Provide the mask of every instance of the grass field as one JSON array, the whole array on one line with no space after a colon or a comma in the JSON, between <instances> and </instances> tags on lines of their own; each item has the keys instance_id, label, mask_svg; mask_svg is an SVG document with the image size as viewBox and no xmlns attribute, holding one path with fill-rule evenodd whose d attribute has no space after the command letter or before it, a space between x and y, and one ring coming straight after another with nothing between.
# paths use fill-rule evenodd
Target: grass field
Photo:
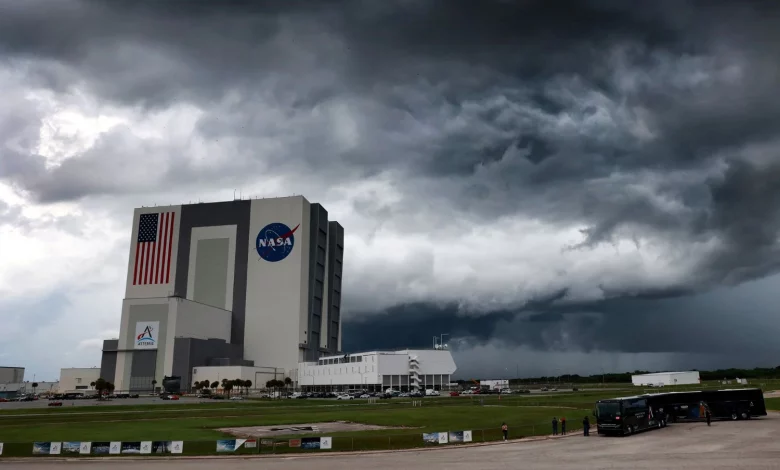
<instances>
[{"instance_id":1,"label":"grass field","mask_svg":"<svg viewBox=\"0 0 780 470\"><path fill-rule=\"evenodd\" d=\"M425 398L422 407L413 407L410 399L396 399L371 403L361 400L342 402L330 400L254 400L197 404L104 406L77 406L64 408L20 409L0 412L0 441L5 443L4 456L29 455L32 441L138 441L173 440L186 442L187 454L213 453L214 441L226 437L217 428L344 421L405 428L374 431L332 433L334 449L351 450L423 446L421 433L463 430L474 430L475 442L501 439L500 428L502 421L507 423L513 437L549 434L551 417L567 416L570 430L580 429L583 417L590 415L594 402L598 399L669 390L656 388L646 390L628 385L618 388L614 386L594 389L546 394L488 396ZM780 398L767 398L767 409L780 410ZM762 388L772 390L780 387L765 384Z\"/></svg>"}]
</instances>

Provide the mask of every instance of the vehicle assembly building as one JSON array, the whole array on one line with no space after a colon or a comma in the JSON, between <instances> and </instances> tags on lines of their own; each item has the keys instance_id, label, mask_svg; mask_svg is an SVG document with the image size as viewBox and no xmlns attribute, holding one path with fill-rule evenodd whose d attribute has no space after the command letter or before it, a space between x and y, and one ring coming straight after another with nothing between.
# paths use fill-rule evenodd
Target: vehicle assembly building
<instances>
[{"instance_id":1,"label":"vehicle assembly building","mask_svg":"<svg viewBox=\"0 0 780 470\"><path fill-rule=\"evenodd\" d=\"M159 387L165 377L180 376L182 388L190 388L194 367L237 367L250 368L272 378L298 377L298 362L315 362L324 356L338 356L341 352L341 283L345 231L338 222L330 221L326 209L299 196L277 198L137 208L134 213L119 338L104 341L100 377L113 382L117 391L148 391Z\"/></svg>"}]
</instances>

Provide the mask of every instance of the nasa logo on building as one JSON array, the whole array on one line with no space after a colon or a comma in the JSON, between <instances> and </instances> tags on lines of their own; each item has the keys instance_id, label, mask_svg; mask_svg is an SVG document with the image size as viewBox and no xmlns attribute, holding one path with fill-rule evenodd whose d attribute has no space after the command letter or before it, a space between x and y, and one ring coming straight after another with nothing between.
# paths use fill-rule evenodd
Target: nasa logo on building
<instances>
[{"instance_id":1,"label":"nasa logo on building","mask_svg":"<svg viewBox=\"0 0 780 470\"><path fill-rule=\"evenodd\" d=\"M291 230L286 224L276 222L267 225L258 233L256 241L256 249L259 256L264 260L270 262L278 262L283 260L292 252L295 242L294 233L299 228L300 224Z\"/></svg>"}]
</instances>

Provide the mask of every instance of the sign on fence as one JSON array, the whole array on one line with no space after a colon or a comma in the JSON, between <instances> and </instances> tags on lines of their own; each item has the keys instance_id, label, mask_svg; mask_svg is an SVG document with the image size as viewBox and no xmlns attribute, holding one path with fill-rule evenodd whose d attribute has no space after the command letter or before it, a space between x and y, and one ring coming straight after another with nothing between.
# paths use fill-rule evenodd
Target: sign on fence
<instances>
[{"instance_id":1,"label":"sign on fence","mask_svg":"<svg viewBox=\"0 0 780 470\"><path fill-rule=\"evenodd\" d=\"M216 440L216 452L233 452L239 449L247 440L245 439L230 439L226 440Z\"/></svg>"},{"instance_id":2,"label":"sign on fence","mask_svg":"<svg viewBox=\"0 0 780 470\"><path fill-rule=\"evenodd\" d=\"M2 455L3 451L3 443L0 442L0 455Z\"/></svg>"},{"instance_id":3,"label":"sign on fence","mask_svg":"<svg viewBox=\"0 0 780 470\"><path fill-rule=\"evenodd\" d=\"M424 442L432 444L444 444L451 443L472 442L472 431L456 431L432 433L424 433L423 438Z\"/></svg>"}]
</instances>

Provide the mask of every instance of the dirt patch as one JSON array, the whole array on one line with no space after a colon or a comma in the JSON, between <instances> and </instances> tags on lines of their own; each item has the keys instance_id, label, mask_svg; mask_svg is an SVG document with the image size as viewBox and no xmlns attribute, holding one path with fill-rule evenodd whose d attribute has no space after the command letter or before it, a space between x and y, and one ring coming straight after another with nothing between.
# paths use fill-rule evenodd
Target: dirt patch
<instances>
[{"instance_id":1,"label":"dirt patch","mask_svg":"<svg viewBox=\"0 0 780 470\"><path fill-rule=\"evenodd\" d=\"M765 393L764 396L766 398L776 398L780 397L780 391L773 391L771 392Z\"/></svg>"},{"instance_id":2,"label":"dirt patch","mask_svg":"<svg viewBox=\"0 0 780 470\"><path fill-rule=\"evenodd\" d=\"M240 438L251 437L270 437L286 435L307 434L318 434L340 432L367 431L397 429L413 429L406 427L395 427L363 424L341 421L332 422L303 424L289 424L281 425L221 428L217 430Z\"/></svg>"}]
</instances>

